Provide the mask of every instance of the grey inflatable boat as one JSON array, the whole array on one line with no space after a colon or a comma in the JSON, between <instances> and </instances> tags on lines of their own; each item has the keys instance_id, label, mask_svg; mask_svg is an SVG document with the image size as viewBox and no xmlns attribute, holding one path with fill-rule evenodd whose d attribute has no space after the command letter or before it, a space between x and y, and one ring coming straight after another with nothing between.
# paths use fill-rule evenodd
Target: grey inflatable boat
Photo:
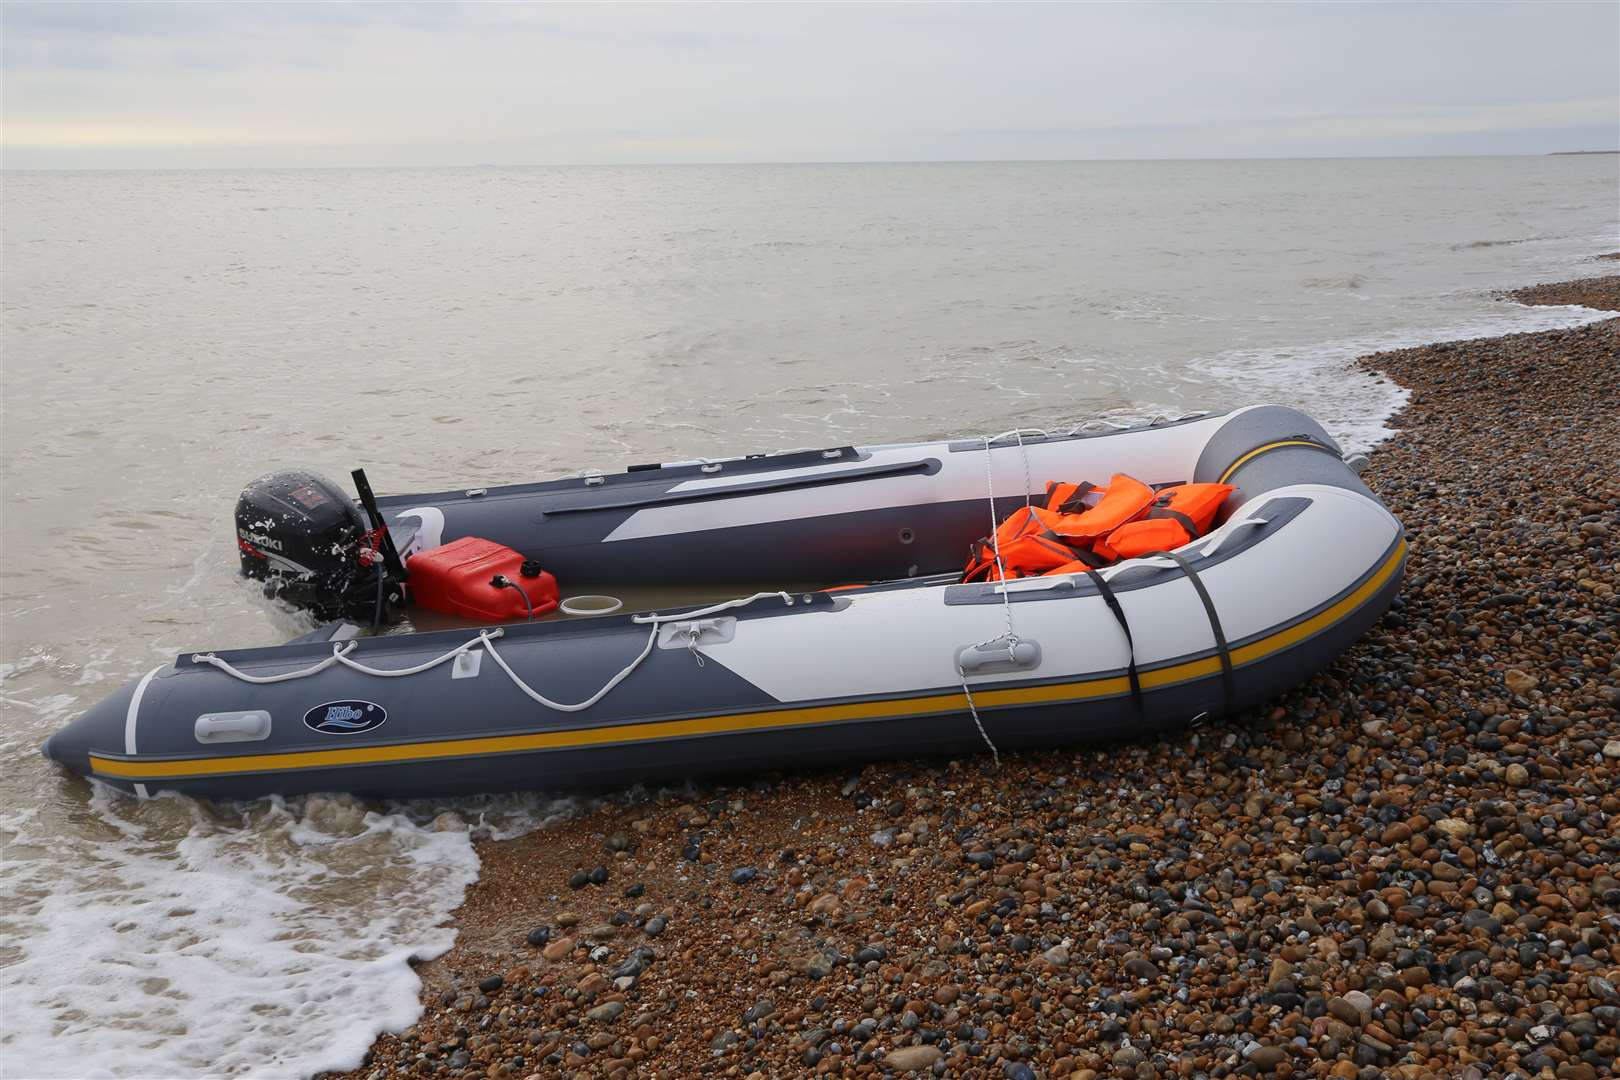
<instances>
[{"instance_id":1,"label":"grey inflatable boat","mask_svg":"<svg viewBox=\"0 0 1620 1080\"><path fill-rule=\"evenodd\" d=\"M626 472L512 486L350 501L330 509L407 580L412 557L476 536L539 560L563 583L814 581L829 588L755 592L696 608L366 636L355 632L366 610L400 598L399 574L360 570L338 543L339 569L328 572L288 553L310 541L314 510L271 512L245 498L237 518L245 561L275 559L306 605L351 616L277 647L187 652L130 683L47 740L43 753L71 771L144 796L165 789L213 799L342 790L381 798L601 786L892 757L995 751L1134 736L1257 705L1329 663L1385 611L1399 587L1406 549L1402 529L1315 421L1289 408L1260 406L1119 430L1027 431L982 439L832 449L638 467ZM1123 471L1151 485L1219 481L1235 487L1212 531L1171 553L1122 561L1099 571L963 584L960 569L971 544L1050 481L1103 477Z\"/></svg>"}]
</instances>

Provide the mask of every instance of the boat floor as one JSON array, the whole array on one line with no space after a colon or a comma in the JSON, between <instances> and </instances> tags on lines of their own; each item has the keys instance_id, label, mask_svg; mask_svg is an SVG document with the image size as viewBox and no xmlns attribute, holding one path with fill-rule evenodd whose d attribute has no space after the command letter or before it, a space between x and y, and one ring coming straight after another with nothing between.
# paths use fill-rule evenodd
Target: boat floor
<instances>
[{"instance_id":1,"label":"boat floor","mask_svg":"<svg viewBox=\"0 0 1620 1080\"><path fill-rule=\"evenodd\" d=\"M800 583L756 583L700 585L686 584L613 586L609 585L559 586L562 601L583 597L610 597L622 601L623 606L614 610L574 615L563 612L560 607L536 618L535 622L577 621L607 614L621 615L631 613L674 610L717 603L762 592L784 591L797 593L817 591L821 586ZM490 625L420 608L412 608L405 622L388 630L390 634L437 631Z\"/></svg>"}]
</instances>

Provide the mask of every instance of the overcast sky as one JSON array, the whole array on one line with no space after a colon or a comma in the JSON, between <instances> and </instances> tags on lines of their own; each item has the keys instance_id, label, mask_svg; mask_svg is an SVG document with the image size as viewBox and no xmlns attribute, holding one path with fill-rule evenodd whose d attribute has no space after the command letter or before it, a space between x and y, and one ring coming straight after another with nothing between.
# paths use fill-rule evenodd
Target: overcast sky
<instances>
[{"instance_id":1,"label":"overcast sky","mask_svg":"<svg viewBox=\"0 0 1620 1080\"><path fill-rule=\"evenodd\" d=\"M1620 146L1620 3L1239 5L671 5L6 3L0 4L3 34L3 164L8 168L294 166L1311 156L1544 152Z\"/></svg>"}]
</instances>

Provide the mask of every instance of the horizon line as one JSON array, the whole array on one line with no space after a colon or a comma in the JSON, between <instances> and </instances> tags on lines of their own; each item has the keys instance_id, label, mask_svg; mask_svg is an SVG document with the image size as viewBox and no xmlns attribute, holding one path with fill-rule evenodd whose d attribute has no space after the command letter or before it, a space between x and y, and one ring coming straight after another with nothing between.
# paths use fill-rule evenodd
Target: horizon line
<instances>
[{"instance_id":1,"label":"horizon line","mask_svg":"<svg viewBox=\"0 0 1620 1080\"><path fill-rule=\"evenodd\" d=\"M1613 149L1461 154L1360 154L1152 157L1042 158L842 159L833 160L713 161L533 162L470 162L455 164L252 165L91 166L14 167L0 164L0 173L302 171L591 168L746 167L892 165L1080 164L1105 163L1164 163L1260 161L1443 160L1486 158L1533 158L1567 156L1620 156L1620 148Z\"/></svg>"}]
</instances>

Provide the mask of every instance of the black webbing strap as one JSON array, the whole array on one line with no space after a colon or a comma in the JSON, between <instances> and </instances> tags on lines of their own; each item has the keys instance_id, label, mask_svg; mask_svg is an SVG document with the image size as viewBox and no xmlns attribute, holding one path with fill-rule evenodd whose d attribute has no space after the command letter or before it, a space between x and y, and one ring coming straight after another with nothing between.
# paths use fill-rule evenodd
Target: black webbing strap
<instances>
[{"instance_id":1,"label":"black webbing strap","mask_svg":"<svg viewBox=\"0 0 1620 1080\"><path fill-rule=\"evenodd\" d=\"M980 540L974 544L970 550L969 568L964 572L962 582L967 583L982 579L989 582L991 572L997 569L999 562L999 554L988 540Z\"/></svg>"},{"instance_id":2,"label":"black webbing strap","mask_svg":"<svg viewBox=\"0 0 1620 1080\"><path fill-rule=\"evenodd\" d=\"M1114 592L1103 577L1094 570L1089 569L1084 572L1094 582L1103 598L1119 624L1127 641L1129 652L1127 672L1132 700L1139 715L1144 712L1144 705L1132 634L1126 617Z\"/></svg>"},{"instance_id":3,"label":"black webbing strap","mask_svg":"<svg viewBox=\"0 0 1620 1080\"><path fill-rule=\"evenodd\" d=\"M1076 486L1076 490L1056 509L1062 513L1082 513L1086 508L1083 503L1084 496L1097 489L1093 483L1082 481Z\"/></svg>"},{"instance_id":4,"label":"black webbing strap","mask_svg":"<svg viewBox=\"0 0 1620 1080\"><path fill-rule=\"evenodd\" d=\"M1146 514L1146 519L1169 519L1174 520L1181 524L1186 531L1189 539L1197 538L1200 534L1196 524L1190 516L1166 506L1156 506Z\"/></svg>"},{"instance_id":5,"label":"black webbing strap","mask_svg":"<svg viewBox=\"0 0 1620 1080\"><path fill-rule=\"evenodd\" d=\"M1223 691L1225 699L1225 712L1229 714L1233 711L1235 696L1234 676L1229 647L1214 605L1197 572L1183 556L1167 551L1148 552L1142 558L1164 557L1173 561L1182 569L1193 586L1204 607L1214 638L1222 670Z\"/></svg>"},{"instance_id":6,"label":"black webbing strap","mask_svg":"<svg viewBox=\"0 0 1620 1080\"><path fill-rule=\"evenodd\" d=\"M1069 561L1078 561L1091 568L1099 568L1109 564L1104 559L1084 547L1069 542L1066 538L1055 532L1049 531L1043 533L1040 539L1060 547L1071 557Z\"/></svg>"}]
</instances>

